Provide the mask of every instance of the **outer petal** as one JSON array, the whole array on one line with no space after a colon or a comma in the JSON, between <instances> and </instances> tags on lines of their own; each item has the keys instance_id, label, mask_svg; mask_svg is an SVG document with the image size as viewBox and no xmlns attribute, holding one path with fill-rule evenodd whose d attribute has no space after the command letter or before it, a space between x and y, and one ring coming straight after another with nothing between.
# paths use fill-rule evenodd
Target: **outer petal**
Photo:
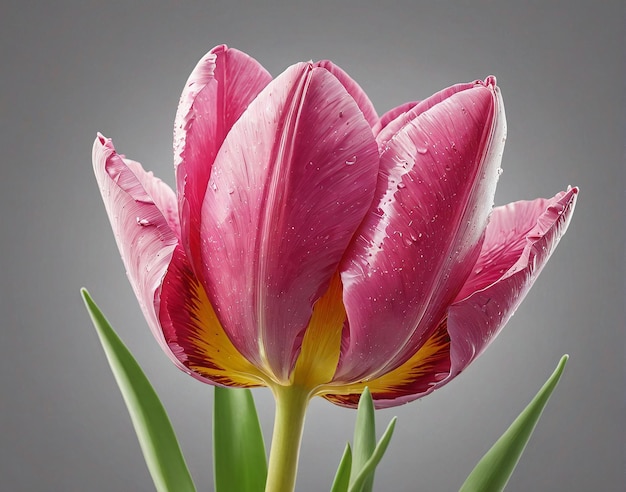
<instances>
[{"instance_id":1,"label":"outer petal","mask_svg":"<svg viewBox=\"0 0 626 492\"><path fill-rule=\"evenodd\" d=\"M135 176L139 183L144 189L147 195L153 200L155 205L162 215L170 229L175 233L176 237L180 240L180 226L176 196L173 190L165 183L161 180L154 177L153 173L144 171L140 163L130 160L124 158L123 161Z\"/></svg>"},{"instance_id":2,"label":"outer petal","mask_svg":"<svg viewBox=\"0 0 626 492\"><path fill-rule=\"evenodd\" d=\"M342 264L342 278L344 286L344 303L348 314L349 328L344 335L344 347L336 376L337 380L352 381L379 376L396 368L410 358L427 340L464 283L477 259L492 204L504 142L505 128L504 110L494 80L490 79L465 90L458 91L408 122L384 147L381 157L379 180L373 206L364 220Z\"/></svg>"},{"instance_id":3,"label":"outer petal","mask_svg":"<svg viewBox=\"0 0 626 492\"><path fill-rule=\"evenodd\" d=\"M370 389L376 408L386 408L403 404L425 396L433 391L438 383L446 378L450 371L450 338L446 329L446 324L444 319L430 337L410 359L396 369L377 378L335 387L327 385L323 396L330 401L338 405L356 408L358 404L360 397L366 386Z\"/></svg>"},{"instance_id":4,"label":"outer petal","mask_svg":"<svg viewBox=\"0 0 626 492\"><path fill-rule=\"evenodd\" d=\"M369 124L372 127L377 124L379 119L376 111L372 103L367 95L359 85L342 69L328 60L322 60L313 65L324 68L333 74L345 88L355 101L362 112L366 120Z\"/></svg>"},{"instance_id":5,"label":"outer petal","mask_svg":"<svg viewBox=\"0 0 626 492\"><path fill-rule=\"evenodd\" d=\"M314 304L325 291L343 253L369 205L374 192L378 162L378 150L369 126L355 102L333 75L323 68L316 68L309 64L300 64L290 68L267 87L256 99L233 127L216 159L202 210L202 226L204 274L207 292L225 329L241 353L258 367L263 367L279 381L287 382Z\"/></svg>"},{"instance_id":6,"label":"outer petal","mask_svg":"<svg viewBox=\"0 0 626 492\"><path fill-rule=\"evenodd\" d=\"M448 329L451 339L451 356L452 366L450 375L445 382L453 378L484 350L513 314L536 279L568 227L575 205L578 189L574 188L550 198L518 202L494 209L480 256L471 276L448 311Z\"/></svg>"},{"instance_id":7,"label":"outer petal","mask_svg":"<svg viewBox=\"0 0 626 492\"><path fill-rule=\"evenodd\" d=\"M167 353L180 365L168 349L161 331L157 315L159 308L159 291L162 279L167 269L178 240L175 230L177 226L175 218L176 203L174 194L164 183L142 169L140 164L125 160L116 153L111 140L99 135L93 145L93 164L95 173L112 227L130 282L144 314L154 335Z\"/></svg>"},{"instance_id":8,"label":"outer petal","mask_svg":"<svg viewBox=\"0 0 626 492\"><path fill-rule=\"evenodd\" d=\"M212 49L197 65L191 74L182 93L176 117L174 131L174 154L183 245L189 258L192 258L197 274L201 271L195 260L200 258L200 216L202 204L214 159L224 139L233 125L248 105L271 80L271 76L258 62L242 52L221 45Z\"/></svg>"},{"instance_id":9,"label":"outer petal","mask_svg":"<svg viewBox=\"0 0 626 492\"><path fill-rule=\"evenodd\" d=\"M482 352L510 317L530 288L566 230L575 206L577 188L560 193L551 199L539 199L529 202L516 202L494 210L477 264L455 302L426 343L403 365L378 378L338 388L335 392L323 396L339 405L355 407L365 386L370 387L377 409L403 404L424 396L453 379Z\"/></svg>"},{"instance_id":10,"label":"outer petal","mask_svg":"<svg viewBox=\"0 0 626 492\"><path fill-rule=\"evenodd\" d=\"M161 302L159 316L165 339L171 351L187 373L206 383L231 386L250 387L264 384L267 380L262 373L241 355L233 345L220 324L201 283L195 276L190 263L186 257L182 247L178 246L175 250L168 270L163 281L160 297Z\"/></svg>"},{"instance_id":11,"label":"outer petal","mask_svg":"<svg viewBox=\"0 0 626 492\"><path fill-rule=\"evenodd\" d=\"M389 115L389 117L395 114L396 118L389 121L379 129L375 127L375 134L381 148L401 130L406 125L418 116L457 93L476 87L477 84L481 84L481 81L473 81L475 82L457 84L442 90L434 94L428 98L417 103L409 109L409 106L413 103L408 103L392 110L382 117ZM405 111L400 111L404 106L408 106Z\"/></svg>"}]
</instances>

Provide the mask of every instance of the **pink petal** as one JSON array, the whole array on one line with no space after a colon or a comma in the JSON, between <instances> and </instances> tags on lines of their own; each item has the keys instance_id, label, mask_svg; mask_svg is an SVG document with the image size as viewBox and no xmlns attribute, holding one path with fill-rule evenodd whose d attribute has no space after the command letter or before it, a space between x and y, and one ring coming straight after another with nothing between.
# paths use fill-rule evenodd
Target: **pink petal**
<instances>
[{"instance_id":1,"label":"pink petal","mask_svg":"<svg viewBox=\"0 0 626 492\"><path fill-rule=\"evenodd\" d=\"M168 270L164 277L160 294L160 302L159 318L165 339L180 368L197 379L205 383L229 386L247 387L258 386L266 383L263 374L241 355L232 344L218 320L201 283L197 278L180 244L174 251Z\"/></svg>"},{"instance_id":2,"label":"pink petal","mask_svg":"<svg viewBox=\"0 0 626 492\"><path fill-rule=\"evenodd\" d=\"M348 381L376 377L401 365L423 345L445 314L445 310L463 285L477 259L493 201L506 130L504 110L495 81L489 79L485 82L454 93L408 122L384 147L381 156L379 180L374 201L342 263L342 276L349 329L344 333L343 348L336 379Z\"/></svg>"},{"instance_id":3,"label":"pink petal","mask_svg":"<svg viewBox=\"0 0 626 492\"><path fill-rule=\"evenodd\" d=\"M373 132L376 137L389 123L395 120L401 115L407 112L416 106L420 101L413 101L405 103L390 110L381 116L379 120L373 127Z\"/></svg>"},{"instance_id":4,"label":"pink petal","mask_svg":"<svg viewBox=\"0 0 626 492\"><path fill-rule=\"evenodd\" d=\"M175 233L177 238L180 239L180 227L176 195L170 187L160 179L154 177L154 173L144 171L140 163L124 158L124 162L136 177L140 184L151 198L156 206L163 216L171 230Z\"/></svg>"},{"instance_id":5,"label":"pink petal","mask_svg":"<svg viewBox=\"0 0 626 492\"><path fill-rule=\"evenodd\" d=\"M390 111L389 117L393 115L397 109L397 114L396 118L388 122L379 129L376 126L375 134L380 147L383 148L386 143L407 124L419 115L459 92L474 88L484 83L478 80L473 82L457 84L442 90L438 92L426 99L419 102L409 109L405 111L401 111L402 106ZM413 103L406 103L407 107Z\"/></svg>"},{"instance_id":6,"label":"pink petal","mask_svg":"<svg viewBox=\"0 0 626 492\"><path fill-rule=\"evenodd\" d=\"M182 241L188 256L194 260L194 268L197 272L201 271L199 264L195 263L200 257L200 217L202 204L214 159L224 139L233 125L248 105L271 80L271 76L258 62L242 52L221 45L212 49L197 65L191 74L182 93L176 117L174 131L174 150L180 219L182 227Z\"/></svg>"},{"instance_id":7,"label":"pink petal","mask_svg":"<svg viewBox=\"0 0 626 492\"><path fill-rule=\"evenodd\" d=\"M327 60L322 60L313 65L324 68L333 74L345 88L355 101L362 112L366 120L372 128L377 123L379 119L376 111L372 103L367 95L359 85L344 71L338 66Z\"/></svg>"},{"instance_id":8,"label":"pink petal","mask_svg":"<svg viewBox=\"0 0 626 492\"><path fill-rule=\"evenodd\" d=\"M111 224L130 282L144 314L154 335L166 352L172 357L162 334L157 316L159 305L158 291L178 240L175 229L177 225L175 218L176 202L174 192L150 173L144 171L139 163L124 160L115 150L111 140L99 135L93 145L93 162L94 170Z\"/></svg>"},{"instance_id":9,"label":"pink petal","mask_svg":"<svg viewBox=\"0 0 626 492\"><path fill-rule=\"evenodd\" d=\"M438 383L447 377L450 371L450 340L444 320L438 325L424 345L403 364L394 370L374 379L367 379L354 384L342 385L335 389L330 384L327 393L321 394L328 400L339 405L355 408L366 385L371 392L376 408L386 408L403 404L425 396L433 391Z\"/></svg>"},{"instance_id":10,"label":"pink petal","mask_svg":"<svg viewBox=\"0 0 626 492\"><path fill-rule=\"evenodd\" d=\"M315 301L324 293L343 253L369 205L374 192L378 162L377 147L370 128L358 106L337 79L326 70L307 64L299 64L288 69L259 95L233 127L216 158L202 211L203 258L207 292L225 329L235 345L246 358L284 382L288 379Z\"/></svg>"},{"instance_id":11,"label":"pink petal","mask_svg":"<svg viewBox=\"0 0 626 492\"><path fill-rule=\"evenodd\" d=\"M460 372L488 346L517 308L536 279L568 227L575 205L578 189L574 188L550 198L518 202L494 209L480 256L473 271L448 312L448 330L450 334L452 367L448 381Z\"/></svg>"}]
</instances>

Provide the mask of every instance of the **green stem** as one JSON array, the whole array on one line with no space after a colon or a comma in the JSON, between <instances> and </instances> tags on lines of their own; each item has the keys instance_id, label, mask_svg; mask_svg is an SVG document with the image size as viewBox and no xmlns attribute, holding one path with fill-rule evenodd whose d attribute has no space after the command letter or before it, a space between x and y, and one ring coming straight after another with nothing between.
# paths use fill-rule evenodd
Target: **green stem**
<instances>
[{"instance_id":1,"label":"green stem","mask_svg":"<svg viewBox=\"0 0 626 492\"><path fill-rule=\"evenodd\" d=\"M299 386L274 386L273 391L276 402L276 410L265 492L293 492L295 488L298 460L306 410L310 397L310 393Z\"/></svg>"}]
</instances>

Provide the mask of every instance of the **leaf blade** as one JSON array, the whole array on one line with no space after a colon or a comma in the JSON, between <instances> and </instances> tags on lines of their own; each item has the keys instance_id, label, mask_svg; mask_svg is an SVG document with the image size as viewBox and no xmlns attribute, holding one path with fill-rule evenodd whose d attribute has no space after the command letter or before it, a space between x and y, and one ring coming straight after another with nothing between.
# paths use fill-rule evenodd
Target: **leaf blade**
<instances>
[{"instance_id":1,"label":"leaf blade","mask_svg":"<svg viewBox=\"0 0 626 492\"><path fill-rule=\"evenodd\" d=\"M231 491L246 492L264 492L267 475L267 461L263 437L251 391L247 389L215 387L214 399L213 430L214 481L216 492L227 492Z\"/></svg>"},{"instance_id":2,"label":"leaf blade","mask_svg":"<svg viewBox=\"0 0 626 492\"><path fill-rule=\"evenodd\" d=\"M340 462L331 488L331 492L347 492L348 490L352 465L352 452L349 442L347 444Z\"/></svg>"},{"instance_id":3,"label":"leaf blade","mask_svg":"<svg viewBox=\"0 0 626 492\"><path fill-rule=\"evenodd\" d=\"M397 421L397 417L394 417L390 422L387 428L370 457L358 473L348 492L360 492L364 490L364 486L370 478L373 479L374 472L376 467L380 462L387 448L392 436Z\"/></svg>"},{"instance_id":4,"label":"leaf blade","mask_svg":"<svg viewBox=\"0 0 626 492\"><path fill-rule=\"evenodd\" d=\"M91 297L86 289L81 289L81 294L98 335L108 361L129 412L147 465L158 492L195 492L195 488L169 419L165 410L152 386L131 353L118 336Z\"/></svg>"},{"instance_id":5,"label":"leaf blade","mask_svg":"<svg viewBox=\"0 0 626 492\"><path fill-rule=\"evenodd\" d=\"M366 387L361 396L359 402L355 426L352 456L352 464L350 478L350 491L356 479L376 448L376 440L374 406L369 388ZM374 478L373 474L363 481L362 488L357 492L372 492Z\"/></svg>"},{"instance_id":6,"label":"leaf blade","mask_svg":"<svg viewBox=\"0 0 626 492\"><path fill-rule=\"evenodd\" d=\"M478 492L487 490L495 492L502 491L508 482L553 391L556 387L560 379L569 356L564 355L560 360L555 370L536 395L505 432L483 457L478 463L461 487L459 492Z\"/></svg>"}]
</instances>

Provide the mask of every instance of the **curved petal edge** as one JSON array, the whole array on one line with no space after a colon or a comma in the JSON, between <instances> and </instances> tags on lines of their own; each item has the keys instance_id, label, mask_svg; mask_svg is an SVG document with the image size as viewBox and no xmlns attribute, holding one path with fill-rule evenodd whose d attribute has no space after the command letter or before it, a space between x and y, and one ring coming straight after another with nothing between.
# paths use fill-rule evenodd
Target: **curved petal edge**
<instances>
[{"instance_id":1,"label":"curved petal edge","mask_svg":"<svg viewBox=\"0 0 626 492\"><path fill-rule=\"evenodd\" d=\"M480 355L511 317L537 278L568 227L575 207L578 188L571 188L548 200L542 199L514 203L494 209L480 256L473 274L448 310L448 329L451 340L451 371L449 377L442 384L452 379Z\"/></svg>"},{"instance_id":2,"label":"curved petal edge","mask_svg":"<svg viewBox=\"0 0 626 492\"><path fill-rule=\"evenodd\" d=\"M139 163L127 160L116 152L111 140L99 134L94 143L92 156L94 170L114 234L129 280L153 334L168 355L179 365L167 347L160 326L157 315L159 307L159 292L162 280L168 268L174 249L178 243L175 214L176 204L174 193L167 185L142 168Z\"/></svg>"}]
</instances>

